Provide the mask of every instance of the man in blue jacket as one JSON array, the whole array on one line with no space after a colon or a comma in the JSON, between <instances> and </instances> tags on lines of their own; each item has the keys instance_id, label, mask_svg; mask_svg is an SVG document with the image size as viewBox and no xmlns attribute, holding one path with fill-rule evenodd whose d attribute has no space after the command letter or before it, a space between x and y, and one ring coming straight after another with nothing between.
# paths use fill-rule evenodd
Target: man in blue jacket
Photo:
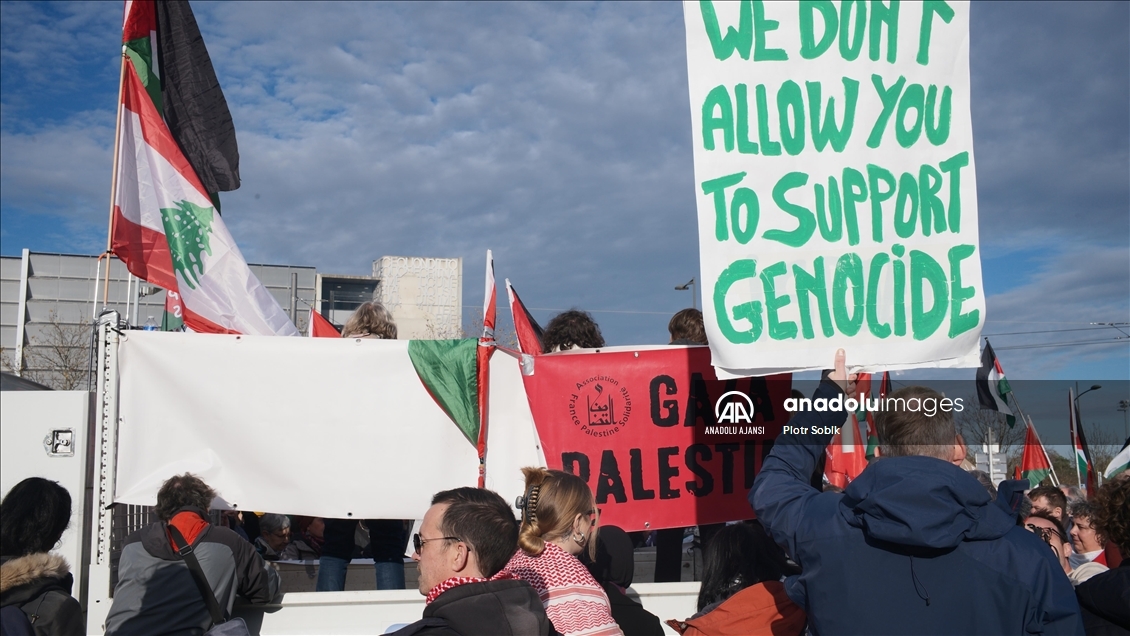
<instances>
[{"instance_id":1,"label":"man in blue jacket","mask_svg":"<svg viewBox=\"0 0 1130 636\"><path fill-rule=\"evenodd\" d=\"M843 493L820 493L809 482L835 429L844 424L843 398L854 393L854 379L847 376L842 349L836 353L835 370L823 380L812 399L840 405L840 410L799 412L779 438L755 481L749 498L761 522L804 570L785 582L789 596L807 612L812 634L1083 634L1080 612L1072 587L1048 546L995 503L977 480L958 467L967 453L950 412L941 410L942 395L923 387L907 387L887 397L903 408L880 412L877 422L882 458L867 468Z\"/></svg>"}]
</instances>

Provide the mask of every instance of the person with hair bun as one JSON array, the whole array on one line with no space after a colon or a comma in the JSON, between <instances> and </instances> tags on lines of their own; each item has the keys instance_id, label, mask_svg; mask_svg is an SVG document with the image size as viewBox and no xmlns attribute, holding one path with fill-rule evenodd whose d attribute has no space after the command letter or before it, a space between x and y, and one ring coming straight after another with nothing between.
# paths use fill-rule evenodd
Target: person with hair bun
<instances>
[{"instance_id":1,"label":"person with hair bun","mask_svg":"<svg viewBox=\"0 0 1130 636\"><path fill-rule=\"evenodd\" d=\"M522 469L525 479L525 492L518 502L521 518L518 540L519 548L504 569L512 577L527 581L536 590L555 629L563 635L608 636L623 635L611 614L610 604L606 593L576 556L587 550L590 558L595 557L597 515L593 494L585 482L577 476L561 471L527 467Z\"/></svg>"}]
</instances>

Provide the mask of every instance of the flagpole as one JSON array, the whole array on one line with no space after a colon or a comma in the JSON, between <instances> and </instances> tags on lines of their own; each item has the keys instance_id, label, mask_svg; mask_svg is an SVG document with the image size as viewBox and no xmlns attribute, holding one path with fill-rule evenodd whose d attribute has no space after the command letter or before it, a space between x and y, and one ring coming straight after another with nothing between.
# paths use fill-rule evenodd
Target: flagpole
<instances>
[{"instance_id":1,"label":"flagpole","mask_svg":"<svg viewBox=\"0 0 1130 636\"><path fill-rule=\"evenodd\" d=\"M125 62L126 56L124 43L123 46L120 68L119 87L117 102L114 143L112 177L109 207L108 235L105 255L113 255L112 246L114 223L114 214L118 181L118 170L120 146L120 135L123 103L122 99L126 69ZM103 294L103 306L108 306L108 291L111 261L108 257Z\"/></svg>"},{"instance_id":2,"label":"flagpole","mask_svg":"<svg viewBox=\"0 0 1130 636\"><path fill-rule=\"evenodd\" d=\"M125 61L126 57L124 44L120 65L119 88L116 112L112 175L109 211L107 246L104 254L108 256L113 254L112 246L116 198L118 183L118 169L120 149L120 137L122 113L122 95L126 70ZM112 262L108 257L103 294L103 306L108 305L108 290L110 275L110 267Z\"/></svg>"},{"instance_id":3,"label":"flagpole","mask_svg":"<svg viewBox=\"0 0 1130 636\"><path fill-rule=\"evenodd\" d=\"M1022 421L1026 421L1031 427L1031 422L1029 417L1025 415L1021 407L1014 391L1009 392L1013 400L1016 405L1018 413L1022 419ZM1051 469L1053 479L1053 483L1057 488L1059 485L1058 477L1055 473L1052 463L1046 452L1041 441L1041 447Z\"/></svg>"}]
</instances>

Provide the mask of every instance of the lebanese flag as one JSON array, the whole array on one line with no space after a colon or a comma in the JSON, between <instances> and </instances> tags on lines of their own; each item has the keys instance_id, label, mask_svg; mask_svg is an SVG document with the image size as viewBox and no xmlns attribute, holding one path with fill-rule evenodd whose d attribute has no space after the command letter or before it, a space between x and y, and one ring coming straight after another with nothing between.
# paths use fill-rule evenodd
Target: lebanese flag
<instances>
[{"instance_id":1,"label":"lebanese flag","mask_svg":"<svg viewBox=\"0 0 1130 636\"><path fill-rule=\"evenodd\" d=\"M1087 495L1092 496L1096 489L1096 476L1090 456L1089 450L1079 416L1077 401L1075 397L1073 388L1069 388L1069 423L1078 478L1078 484L1086 488Z\"/></svg>"},{"instance_id":2,"label":"lebanese flag","mask_svg":"<svg viewBox=\"0 0 1130 636\"><path fill-rule=\"evenodd\" d=\"M1023 479L1027 479L1031 488L1036 488L1051 472L1051 466L1044 448L1034 427L1028 421L1020 468L1020 472Z\"/></svg>"},{"instance_id":3,"label":"lebanese flag","mask_svg":"<svg viewBox=\"0 0 1130 636\"><path fill-rule=\"evenodd\" d=\"M1000 363L987 339L981 360L981 365L976 374L976 383L979 400L982 410L994 410L1006 415L1006 421L1010 427L1014 427L1016 419L1008 405L1008 395L1012 391Z\"/></svg>"},{"instance_id":4,"label":"lebanese flag","mask_svg":"<svg viewBox=\"0 0 1130 636\"><path fill-rule=\"evenodd\" d=\"M114 217L112 231L112 250L135 276L180 295L186 327L198 332L268 335L298 335L298 330L264 286L253 275L205 189L177 145L142 84L131 57L126 56L121 98Z\"/></svg>"},{"instance_id":5,"label":"lebanese flag","mask_svg":"<svg viewBox=\"0 0 1130 636\"><path fill-rule=\"evenodd\" d=\"M510 303L511 312L521 353L535 356L542 354L542 342L543 330L526 308L511 285L507 278L505 282Z\"/></svg>"},{"instance_id":6,"label":"lebanese flag","mask_svg":"<svg viewBox=\"0 0 1130 636\"><path fill-rule=\"evenodd\" d=\"M311 307L310 309L309 330L308 337L319 337L340 338L341 334L332 323Z\"/></svg>"},{"instance_id":7,"label":"lebanese flag","mask_svg":"<svg viewBox=\"0 0 1130 636\"><path fill-rule=\"evenodd\" d=\"M825 475L830 483L843 489L852 481L859 476L867 466L867 449L861 438L859 423L859 415L863 412L862 408L859 412L851 412L846 423L834 435L826 450L827 460L825 464ZM870 394L871 374L863 373L858 376L854 398L858 401L862 401Z\"/></svg>"}]
</instances>

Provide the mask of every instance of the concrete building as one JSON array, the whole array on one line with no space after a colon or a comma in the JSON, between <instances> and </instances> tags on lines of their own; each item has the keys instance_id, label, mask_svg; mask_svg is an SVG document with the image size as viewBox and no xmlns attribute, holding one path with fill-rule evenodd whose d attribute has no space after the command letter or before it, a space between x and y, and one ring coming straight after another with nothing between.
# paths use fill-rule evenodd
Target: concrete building
<instances>
[{"instance_id":1,"label":"concrete building","mask_svg":"<svg viewBox=\"0 0 1130 636\"><path fill-rule=\"evenodd\" d=\"M0 360L4 369L42 383L61 388L85 388L93 323L103 308L117 310L131 326L140 327L150 319L161 326L164 313L165 291L132 277L120 261L93 256L30 252L25 249L20 257L0 257ZM397 321L400 339L461 337L461 307L462 261L458 258L383 257L374 262L372 275L320 274L311 266L250 264L251 269L303 334L307 331L311 305L339 328L361 303L375 299L388 305Z\"/></svg>"},{"instance_id":2,"label":"concrete building","mask_svg":"<svg viewBox=\"0 0 1130 636\"><path fill-rule=\"evenodd\" d=\"M380 282L376 290L376 299L391 311L397 324L399 339L449 339L462 337L462 258L434 258L385 256L374 262L372 277Z\"/></svg>"}]
</instances>

